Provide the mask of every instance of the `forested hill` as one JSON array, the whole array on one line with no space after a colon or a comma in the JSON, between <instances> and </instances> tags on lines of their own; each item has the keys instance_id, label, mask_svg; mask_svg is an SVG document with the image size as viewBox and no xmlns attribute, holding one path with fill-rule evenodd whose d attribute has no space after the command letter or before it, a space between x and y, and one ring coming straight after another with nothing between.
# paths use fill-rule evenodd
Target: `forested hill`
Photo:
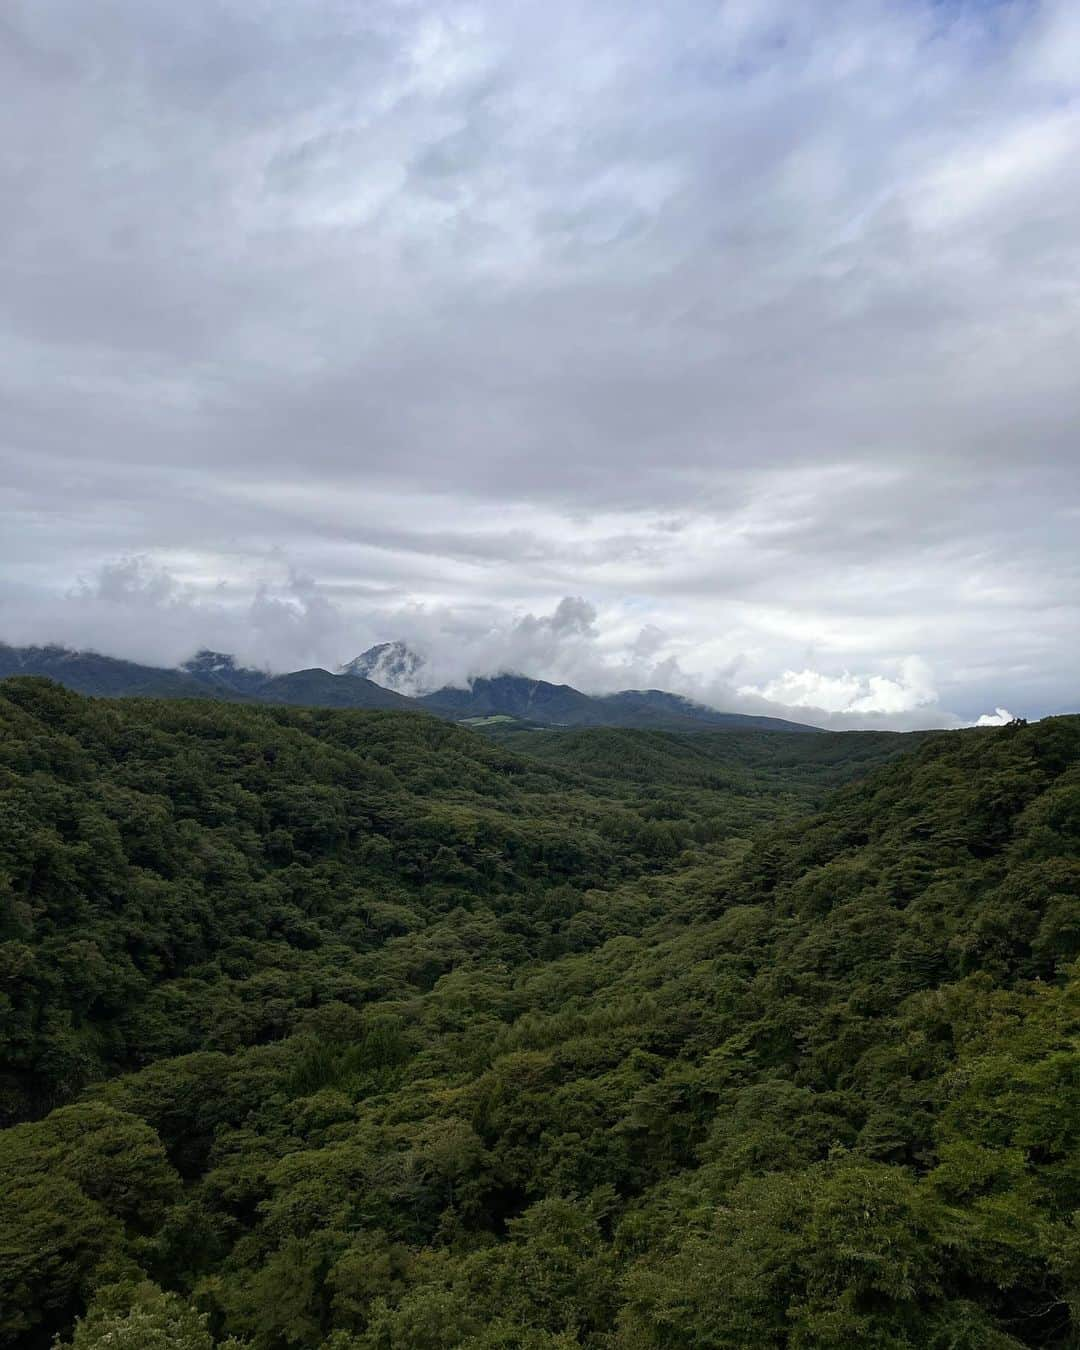
<instances>
[{"instance_id":1,"label":"forested hill","mask_svg":"<svg viewBox=\"0 0 1080 1350\"><path fill-rule=\"evenodd\" d=\"M1075 1346L1080 1322L1080 1001L1080 718L928 737L785 737L784 761L770 737L680 737L608 732L545 733L514 751L425 716L84 699L37 679L0 684L0 865L4 1107L12 1123L0 1138L0 1345L198 1349L546 1348Z\"/></svg>"},{"instance_id":2,"label":"forested hill","mask_svg":"<svg viewBox=\"0 0 1080 1350\"><path fill-rule=\"evenodd\" d=\"M8 948L8 961L28 960L0 1071L0 1124L64 1101L90 1079L229 1037L230 1045L274 1039L291 1027L296 1009L319 997L319 981L357 979L360 993L425 989L479 948L514 965L571 951L590 922L606 937L620 922L589 911L589 892L667 870L686 850L727 851L761 823L800 815L870 762L900 754L906 739L893 734L776 738L760 733L696 737L599 731L544 745L545 763L512 754L476 734L420 714L284 710L207 702L87 700L42 679L0 682L0 766L4 808L0 866L12 889L3 937L28 948ZM352 958L359 953L379 953L363 963L362 980ZM596 735L592 760L576 747ZM612 754L630 771L612 776Z\"/></svg>"}]
</instances>

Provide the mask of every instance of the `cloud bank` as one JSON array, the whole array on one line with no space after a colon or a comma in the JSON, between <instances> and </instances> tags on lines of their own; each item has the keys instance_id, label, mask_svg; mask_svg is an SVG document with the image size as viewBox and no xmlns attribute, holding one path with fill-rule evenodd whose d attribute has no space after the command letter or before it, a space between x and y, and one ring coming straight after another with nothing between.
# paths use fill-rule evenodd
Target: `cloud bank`
<instances>
[{"instance_id":1,"label":"cloud bank","mask_svg":"<svg viewBox=\"0 0 1080 1350\"><path fill-rule=\"evenodd\" d=\"M664 688L726 710L805 718L835 728L959 726L964 722L940 704L929 667L918 657L897 662L894 675L850 673L834 677L810 670L789 671L761 686L740 684L736 677L744 662L739 652L718 667L714 642L703 656L693 643L647 624L629 641L634 614L613 608L603 613L581 596L563 596L549 613L513 612L494 606L461 608L419 604L362 611L336 603L316 581L280 564L243 589L225 581L204 589L186 583L145 557L131 557L106 566L42 605L41 596L0 590L7 639L19 645L49 642L95 650L155 665L177 666L203 647L229 652L245 664L276 672L318 666L333 670L390 635L405 641L421 660L415 677L389 684L407 694L421 693L449 684L462 686L475 676L503 672L524 673L602 693L625 688ZM1002 725L1013 717L1001 710L979 719L979 725Z\"/></svg>"}]
</instances>

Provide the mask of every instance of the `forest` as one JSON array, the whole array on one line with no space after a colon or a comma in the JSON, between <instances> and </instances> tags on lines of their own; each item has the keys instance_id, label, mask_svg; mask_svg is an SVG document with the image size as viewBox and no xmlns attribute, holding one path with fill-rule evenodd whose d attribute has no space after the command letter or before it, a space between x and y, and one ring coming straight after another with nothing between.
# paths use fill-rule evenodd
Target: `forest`
<instances>
[{"instance_id":1,"label":"forest","mask_svg":"<svg viewBox=\"0 0 1080 1350\"><path fill-rule=\"evenodd\" d=\"M0 682L0 1346L44 1350L701 1350L717 1347L924 1347L940 1350L1080 1345L1080 716L937 734L470 729L415 712L251 706L210 700L87 698L36 676Z\"/></svg>"}]
</instances>

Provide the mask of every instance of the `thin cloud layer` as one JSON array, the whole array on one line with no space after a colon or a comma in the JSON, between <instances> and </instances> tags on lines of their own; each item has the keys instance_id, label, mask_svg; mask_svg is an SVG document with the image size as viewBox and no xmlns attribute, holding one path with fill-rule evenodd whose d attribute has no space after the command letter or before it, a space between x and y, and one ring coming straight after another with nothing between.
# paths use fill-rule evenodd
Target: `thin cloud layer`
<instances>
[{"instance_id":1,"label":"thin cloud layer","mask_svg":"<svg viewBox=\"0 0 1080 1350\"><path fill-rule=\"evenodd\" d=\"M0 638L83 643L141 659L180 660L196 646L224 647L263 666L333 665L394 636L423 645L433 671L458 680L487 662L599 689L650 682L740 707L786 708L869 725L953 724L1005 703L1030 716L1077 707L1080 602L1077 342L1080 262L1080 20L1070 0L791 3L553 4L297 3L25 0L0 19L0 77L17 114L0 126L0 377L3 570Z\"/></svg>"}]
</instances>

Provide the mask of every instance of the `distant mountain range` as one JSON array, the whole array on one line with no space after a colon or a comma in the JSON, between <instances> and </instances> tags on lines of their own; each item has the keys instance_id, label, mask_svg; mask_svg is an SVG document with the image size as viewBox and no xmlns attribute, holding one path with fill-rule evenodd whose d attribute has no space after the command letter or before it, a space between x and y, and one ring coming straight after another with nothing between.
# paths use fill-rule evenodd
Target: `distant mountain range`
<instances>
[{"instance_id":1,"label":"distant mountain range","mask_svg":"<svg viewBox=\"0 0 1080 1350\"><path fill-rule=\"evenodd\" d=\"M321 707L414 710L451 720L481 725L495 721L537 727L613 726L662 730L756 729L786 732L813 732L821 729L783 719L722 712L672 693L659 690L629 690L593 697L572 687L508 673L473 678L465 688L445 687L410 697L370 678L375 673L389 684L417 687L424 660L401 642L379 644L343 666L339 674L318 667L279 675L238 665L231 655L204 650L176 669L153 667L62 646L13 647L0 644L0 678L19 675L44 675L81 693L99 696L190 697Z\"/></svg>"},{"instance_id":2,"label":"distant mountain range","mask_svg":"<svg viewBox=\"0 0 1080 1350\"><path fill-rule=\"evenodd\" d=\"M151 667L93 653L74 651L58 646L16 648L0 644L0 678L16 675L43 675L84 694L112 697L129 696L215 698L224 700L329 707L417 709L412 700L361 677L336 674L317 668L278 675L237 665L231 656L205 650L177 669Z\"/></svg>"}]
</instances>

